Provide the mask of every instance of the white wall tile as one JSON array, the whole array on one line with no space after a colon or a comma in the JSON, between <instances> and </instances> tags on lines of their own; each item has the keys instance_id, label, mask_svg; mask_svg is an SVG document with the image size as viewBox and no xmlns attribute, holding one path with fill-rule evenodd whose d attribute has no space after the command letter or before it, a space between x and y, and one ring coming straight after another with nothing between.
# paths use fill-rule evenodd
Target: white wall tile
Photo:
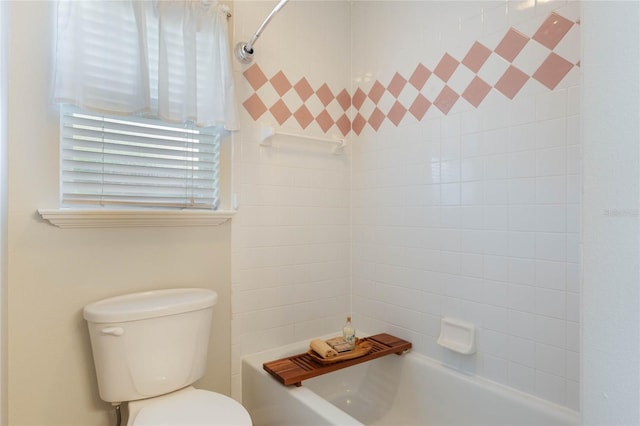
<instances>
[{"instance_id":1,"label":"white wall tile","mask_svg":"<svg viewBox=\"0 0 640 426\"><path fill-rule=\"evenodd\" d=\"M536 122L535 129L536 147L540 149L545 148L556 147L566 145L566 119L563 118Z\"/></svg>"},{"instance_id":2,"label":"white wall tile","mask_svg":"<svg viewBox=\"0 0 640 426\"><path fill-rule=\"evenodd\" d=\"M568 96L567 90L556 90L536 95L536 121L542 121L552 119L562 118L566 116L567 112Z\"/></svg>"},{"instance_id":3,"label":"white wall tile","mask_svg":"<svg viewBox=\"0 0 640 426\"><path fill-rule=\"evenodd\" d=\"M466 205L483 205L483 190L484 184L480 181L476 182L465 182L461 183L460 188L461 192L460 196L461 204Z\"/></svg>"},{"instance_id":4,"label":"white wall tile","mask_svg":"<svg viewBox=\"0 0 640 426\"><path fill-rule=\"evenodd\" d=\"M482 205L468 205L459 207L460 215L460 227L464 230L479 230L483 228L483 224ZM484 248L484 244L482 240L482 232L468 232L466 238L467 250L474 252L482 252Z\"/></svg>"},{"instance_id":5,"label":"white wall tile","mask_svg":"<svg viewBox=\"0 0 640 426\"><path fill-rule=\"evenodd\" d=\"M483 282L483 296L484 298L483 303L490 305L504 307L508 306L508 284L504 282L487 280L485 279Z\"/></svg>"},{"instance_id":6,"label":"white wall tile","mask_svg":"<svg viewBox=\"0 0 640 426\"><path fill-rule=\"evenodd\" d=\"M508 262L508 258L501 256L483 255L484 267L483 269L484 273L484 278L494 281L508 282L509 266Z\"/></svg>"},{"instance_id":7,"label":"white wall tile","mask_svg":"<svg viewBox=\"0 0 640 426\"><path fill-rule=\"evenodd\" d=\"M508 179L508 196L509 204L534 204L536 201L536 183L535 178L527 178L523 179Z\"/></svg>"},{"instance_id":8,"label":"white wall tile","mask_svg":"<svg viewBox=\"0 0 640 426\"><path fill-rule=\"evenodd\" d=\"M509 152L513 152L533 150L536 148L536 131L535 133L536 123L528 123L530 124L516 125L509 128L510 139L508 147ZM526 116L531 117L533 116L533 106L531 110L526 112ZM525 99L532 99L531 97Z\"/></svg>"},{"instance_id":9,"label":"white wall tile","mask_svg":"<svg viewBox=\"0 0 640 426\"><path fill-rule=\"evenodd\" d=\"M567 160L566 151L565 147L558 147L560 148L541 149L536 152L536 176L547 176L562 175L566 174Z\"/></svg>"},{"instance_id":10,"label":"white wall tile","mask_svg":"<svg viewBox=\"0 0 640 426\"><path fill-rule=\"evenodd\" d=\"M508 357L510 361L517 363L521 366L533 368L535 365L535 345L534 341L514 336L509 336L508 341ZM523 374L528 373L528 369L522 370L518 368L515 368L518 374ZM534 384L531 381L530 385Z\"/></svg>"},{"instance_id":11,"label":"white wall tile","mask_svg":"<svg viewBox=\"0 0 640 426\"><path fill-rule=\"evenodd\" d=\"M508 210L509 212L509 230L514 231L519 231L523 232L527 231L531 232L536 230L536 213L534 205L510 205Z\"/></svg>"},{"instance_id":12,"label":"white wall tile","mask_svg":"<svg viewBox=\"0 0 640 426\"><path fill-rule=\"evenodd\" d=\"M485 254L491 255L504 256L508 255L508 231L497 231L489 230L484 233L485 239Z\"/></svg>"},{"instance_id":13,"label":"white wall tile","mask_svg":"<svg viewBox=\"0 0 640 426\"><path fill-rule=\"evenodd\" d=\"M472 157L470 158L466 158L461 161L461 173L460 177L462 181L469 181L482 180L484 176L484 162L482 157Z\"/></svg>"},{"instance_id":14,"label":"white wall tile","mask_svg":"<svg viewBox=\"0 0 640 426\"><path fill-rule=\"evenodd\" d=\"M579 324L575 322L567 322L566 327L566 343L567 349L572 351L579 352L580 348L580 333Z\"/></svg>"},{"instance_id":15,"label":"white wall tile","mask_svg":"<svg viewBox=\"0 0 640 426\"><path fill-rule=\"evenodd\" d=\"M550 233L542 233L540 232L536 234L536 259L547 260L562 262L566 260L566 234Z\"/></svg>"},{"instance_id":16,"label":"white wall tile","mask_svg":"<svg viewBox=\"0 0 640 426\"><path fill-rule=\"evenodd\" d=\"M536 387L535 394L540 397L561 405L565 404L565 380L561 377L541 371L536 371L535 384Z\"/></svg>"},{"instance_id":17,"label":"white wall tile","mask_svg":"<svg viewBox=\"0 0 640 426\"><path fill-rule=\"evenodd\" d=\"M536 177L536 202L542 204L556 204L565 203L567 201L567 177L563 176L553 176L549 177ZM578 201L569 201L573 203Z\"/></svg>"},{"instance_id":18,"label":"white wall tile","mask_svg":"<svg viewBox=\"0 0 640 426\"><path fill-rule=\"evenodd\" d=\"M567 306L566 307L566 320L578 323L580 319L580 302L579 293L567 292L566 299Z\"/></svg>"},{"instance_id":19,"label":"white wall tile","mask_svg":"<svg viewBox=\"0 0 640 426\"><path fill-rule=\"evenodd\" d=\"M562 377L565 375L565 351L559 348L542 344L536 344L536 370Z\"/></svg>"},{"instance_id":20,"label":"white wall tile","mask_svg":"<svg viewBox=\"0 0 640 426\"><path fill-rule=\"evenodd\" d=\"M547 317L538 315L535 320L535 338L536 342L554 346L558 348L565 348L566 344L566 332L564 320L560 319Z\"/></svg>"},{"instance_id":21,"label":"white wall tile","mask_svg":"<svg viewBox=\"0 0 640 426\"><path fill-rule=\"evenodd\" d=\"M477 157L482 155L482 133L479 133L479 124L469 124L473 127L472 131L464 132L461 136L461 157L464 158ZM467 122L466 115L463 123Z\"/></svg>"},{"instance_id":22,"label":"white wall tile","mask_svg":"<svg viewBox=\"0 0 640 426\"><path fill-rule=\"evenodd\" d=\"M535 371L534 369L515 362L509 362L508 369L508 384L513 387L521 391L529 393L534 393L535 389Z\"/></svg>"},{"instance_id":23,"label":"white wall tile","mask_svg":"<svg viewBox=\"0 0 640 426\"><path fill-rule=\"evenodd\" d=\"M536 155L535 151L521 151L519 152L511 153L508 157L508 178L523 178L536 176Z\"/></svg>"},{"instance_id":24,"label":"white wall tile","mask_svg":"<svg viewBox=\"0 0 640 426\"><path fill-rule=\"evenodd\" d=\"M539 287L558 290L565 290L567 287L567 265L562 262L556 262L539 260L535 262L535 278L536 276L535 284Z\"/></svg>"},{"instance_id":25,"label":"white wall tile","mask_svg":"<svg viewBox=\"0 0 640 426\"><path fill-rule=\"evenodd\" d=\"M521 129L526 126L521 126L535 121L536 112L536 100L535 96L517 96L512 102L512 108L509 110L511 125L508 130L511 136L515 134L522 135ZM522 145L523 141L519 141L518 145ZM534 138L529 139L534 143ZM534 128L530 124L528 127ZM535 145L531 146L533 147L527 149L532 149Z\"/></svg>"},{"instance_id":26,"label":"white wall tile","mask_svg":"<svg viewBox=\"0 0 640 426\"><path fill-rule=\"evenodd\" d=\"M509 234L509 253L511 257L530 258L535 257L535 232L525 232L511 231Z\"/></svg>"},{"instance_id":27,"label":"white wall tile","mask_svg":"<svg viewBox=\"0 0 640 426\"><path fill-rule=\"evenodd\" d=\"M508 307L512 309L527 312L534 312L535 308L535 288L531 286L527 285L509 284L508 291Z\"/></svg>"},{"instance_id":28,"label":"white wall tile","mask_svg":"<svg viewBox=\"0 0 640 426\"><path fill-rule=\"evenodd\" d=\"M579 382L574 381L570 380L566 380L565 395L565 404L568 408L580 412L580 386Z\"/></svg>"},{"instance_id":29,"label":"white wall tile","mask_svg":"<svg viewBox=\"0 0 640 426\"><path fill-rule=\"evenodd\" d=\"M487 329L483 329L479 331L478 340L479 349L491 355L502 357L506 350L511 346L507 334Z\"/></svg>"},{"instance_id":30,"label":"white wall tile","mask_svg":"<svg viewBox=\"0 0 640 426\"><path fill-rule=\"evenodd\" d=\"M575 382L580 382L580 362L579 353L571 351L566 351L566 362L565 360L566 368L566 373L567 379L571 380Z\"/></svg>"},{"instance_id":31,"label":"white wall tile","mask_svg":"<svg viewBox=\"0 0 640 426\"><path fill-rule=\"evenodd\" d=\"M536 219L536 231L543 232L552 232L563 233L566 229L566 208L564 204L555 205L551 204L546 205L536 205L535 209Z\"/></svg>"},{"instance_id":32,"label":"white wall tile","mask_svg":"<svg viewBox=\"0 0 640 426\"><path fill-rule=\"evenodd\" d=\"M536 288L536 314L562 319L565 318L567 305L566 292L563 291L551 290L544 288Z\"/></svg>"},{"instance_id":33,"label":"white wall tile","mask_svg":"<svg viewBox=\"0 0 640 426\"><path fill-rule=\"evenodd\" d=\"M508 177L509 167L509 159L508 155L504 154L499 154L495 155L490 155L484 156L485 166L484 173L485 179L504 179Z\"/></svg>"},{"instance_id":34,"label":"white wall tile","mask_svg":"<svg viewBox=\"0 0 640 426\"><path fill-rule=\"evenodd\" d=\"M486 205L504 205L508 204L509 197L508 196L508 180L488 180L484 182L483 189L483 203Z\"/></svg>"},{"instance_id":35,"label":"white wall tile","mask_svg":"<svg viewBox=\"0 0 640 426\"><path fill-rule=\"evenodd\" d=\"M536 265L534 260L530 259L525 259L509 258L509 280L514 283L532 285L536 282Z\"/></svg>"},{"instance_id":36,"label":"white wall tile","mask_svg":"<svg viewBox=\"0 0 640 426\"><path fill-rule=\"evenodd\" d=\"M483 210L484 224L484 228L488 230L493 230L504 231L508 229L508 223L509 225L508 216L508 210L507 206L497 205L491 205L489 206L485 206Z\"/></svg>"},{"instance_id":37,"label":"white wall tile","mask_svg":"<svg viewBox=\"0 0 640 426\"><path fill-rule=\"evenodd\" d=\"M484 375L490 380L494 381L494 382L506 384L508 380L508 363L505 359L494 357L490 355L486 355L483 360L484 363L483 368Z\"/></svg>"},{"instance_id":38,"label":"white wall tile","mask_svg":"<svg viewBox=\"0 0 640 426\"><path fill-rule=\"evenodd\" d=\"M580 145L568 145L566 151L566 172L569 174L580 174L580 165L582 154Z\"/></svg>"},{"instance_id":39,"label":"white wall tile","mask_svg":"<svg viewBox=\"0 0 640 426\"><path fill-rule=\"evenodd\" d=\"M533 339L535 335L535 315L531 313L513 310L509 310L508 314L509 328L509 333L514 336L518 336L527 339Z\"/></svg>"}]
</instances>

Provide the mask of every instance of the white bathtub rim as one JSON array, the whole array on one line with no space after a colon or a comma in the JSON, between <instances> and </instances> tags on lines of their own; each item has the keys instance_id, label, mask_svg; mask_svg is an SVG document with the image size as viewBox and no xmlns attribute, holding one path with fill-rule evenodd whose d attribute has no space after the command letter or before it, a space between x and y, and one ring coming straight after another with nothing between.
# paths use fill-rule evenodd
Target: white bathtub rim
<instances>
[{"instance_id":1,"label":"white bathtub rim","mask_svg":"<svg viewBox=\"0 0 640 426\"><path fill-rule=\"evenodd\" d=\"M470 374L461 371L423 354L408 350L403 356L415 357L417 360L438 371L450 374L471 385L485 387L492 390L509 399L525 400L532 405L539 406L542 410L560 416L570 424L580 424L580 413L567 407L541 398L537 396L517 389L501 383L493 381L482 376ZM247 355L241 359L248 363L258 370L268 374L262 367L262 363L304 352L308 349L309 341L305 340ZM313 398L319 400L321 406L326 406L329 411L337 410L341 413L345 413L309 389L304 388L304 381L301 388L289 387L293 390L305 390L298 394L292 393L298 400L308 392L313 394ZM318 337L324 340L336 336L332 335ZM360 335L366 336L371 335L361 332Z\"/></svg>"},{"instance_id":2,"label":"white bathtub rim","mask_svg":"<svg viewBox=\"0 0 640 426\"><path fill-rule=\"evenodd\" d=\"M567 407L539 397L537 396L489 379L482 376L467 373L449 366L432 358L419 353L406 354L412 357L416 357L418 361L428 365L429 367L441 372L452 375L458 379L467 383L471 386L475 386L485 388L497 393L506 399L525 401L529 404L538 407L542 410L555 416L561 417L569 424L579 424L581 416L580 413Z\"/></svg>"}]
</instances>

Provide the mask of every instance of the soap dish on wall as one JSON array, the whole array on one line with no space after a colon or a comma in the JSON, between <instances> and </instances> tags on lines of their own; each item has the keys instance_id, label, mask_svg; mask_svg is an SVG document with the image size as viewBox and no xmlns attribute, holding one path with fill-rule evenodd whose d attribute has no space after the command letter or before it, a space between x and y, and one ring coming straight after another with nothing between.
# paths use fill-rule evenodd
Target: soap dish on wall
<instances>
[{"instance_id":1,"label":"soap dish on wall","mask_svg":"<svg viewBox=\"0 0 640 426\"><path fill-rule=\"evenodd\" d=\"M451 318L446 317L441 319L441 330L440 335L437 341L439 345L456 352L467 355L475 353L476 349L475 332L475 327L473 324Z\"/></svg>"}]
</instances>

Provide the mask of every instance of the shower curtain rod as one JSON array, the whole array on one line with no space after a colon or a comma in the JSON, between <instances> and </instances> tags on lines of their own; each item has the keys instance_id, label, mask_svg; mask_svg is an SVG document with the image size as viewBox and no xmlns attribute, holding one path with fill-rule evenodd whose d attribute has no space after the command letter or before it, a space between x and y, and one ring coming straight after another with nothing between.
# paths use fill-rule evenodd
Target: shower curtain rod
<instances>
[{"instance_id":1,"label":"shower curtain rod","mask_svg":"<svg viewBox=\"0 0 640 426\"><path fill-rule=\"evenodd\" d=\"M236 58L242 63L247 64L252 62L254 53L253 45L254 45L267 25L275 15L289 0L280 0L278 3L265 19L253 36L249 42L240 42L236 44L235 53Z\"/></svg>"}]
</instances>

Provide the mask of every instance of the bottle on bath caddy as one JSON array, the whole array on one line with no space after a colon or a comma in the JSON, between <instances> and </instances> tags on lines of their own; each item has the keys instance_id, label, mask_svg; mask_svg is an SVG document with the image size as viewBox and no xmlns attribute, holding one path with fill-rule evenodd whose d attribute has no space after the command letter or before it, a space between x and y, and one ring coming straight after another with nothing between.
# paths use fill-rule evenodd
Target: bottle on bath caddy
<instances>
[{"instance_id":1,"label":"bottle on bath caddy","mask_svg":"<svg viewBox=\"0 0 640 426\"><path fill-rule=\"evenodd\" d=\"M352 324L351 320L351 316L347 316L347 320L346 323L343 328L343 338L348 344L352 351L355 347L356 338L355 334L355 329Z\"/></svg>"}]
</instances>

